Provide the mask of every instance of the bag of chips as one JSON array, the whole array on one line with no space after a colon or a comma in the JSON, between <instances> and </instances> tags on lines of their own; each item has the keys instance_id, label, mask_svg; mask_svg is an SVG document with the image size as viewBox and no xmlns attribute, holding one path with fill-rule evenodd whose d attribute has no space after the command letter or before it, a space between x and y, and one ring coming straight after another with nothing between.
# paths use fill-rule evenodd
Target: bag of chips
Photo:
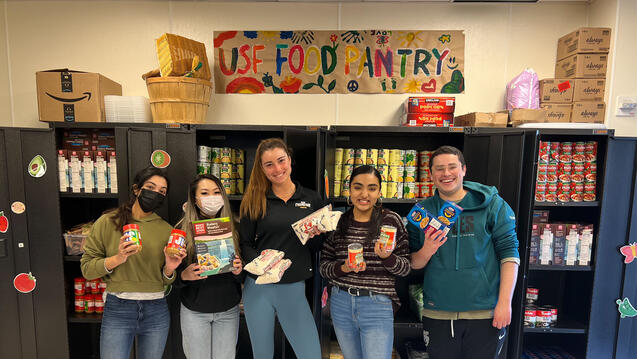
<instances>
[{"instance_id":1,"label":"bag of chips","mask_svg":"<svg viewBox=\"0 0 637 359\"><path fill-rule=\"evenodd\" d=\"M252 261L246 265L244 269L249 272L255 275L259 276L265 274L267 270L271 268L284 257L284 252L272 249L266 249L261 252L261 254Z\"/></svg>"}]
</instances>

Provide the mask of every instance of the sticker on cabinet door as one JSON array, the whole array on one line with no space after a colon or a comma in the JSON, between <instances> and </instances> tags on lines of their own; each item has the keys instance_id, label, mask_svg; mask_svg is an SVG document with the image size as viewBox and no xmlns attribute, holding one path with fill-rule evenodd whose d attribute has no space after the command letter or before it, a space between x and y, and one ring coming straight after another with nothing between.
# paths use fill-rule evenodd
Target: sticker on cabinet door
<instances>
[{"instance_id":1,"label":"sticker on cabinet door","mask_svg":"<svg viewBox=\"0 0 637 359\"><path fill-rule=\"evenodd\" d=\"M169 166L171 162L171 158L170 156L166 151L162 150L156 150L152 152L151 157L151 162L154 167L159 168L165 168Z\"/></svg>"},{"instance_id":2,"label":"sticker on cabinet door","mask_svg":"<svg viewBox=\"0 0 637 359\"><path fill-rule=\"evenodd\" d=\"M624 298L623 300L619 299L615 301L618 306L618 310L620 314L621 318L632 317L633 317L637 316L637 310L633 307L628 298Z\"/></svg>"},{"instance_id":3,"label":"sticker on cabinet door","mask_svg":"<svg viewBox=\"0 0 637 359\"><path fill-rule=\"evenodd\" d=\"M36 285L36 280L34 276L30 273L20 273L15 277L13 282L15 289L22 293L29 293L35 289Z\"/></svg>"},{"instance_id":4,"label":"sticker on cabinet door","mask_svg":"<svg viewBox=\"0 0 637 359\"><path fill-rule=\"evenodd\" d=\"M620 248L620 252L625 256L624 261L625 264L628 264L632 262L637 256L637 243L632 243L629 245L623 246Z\"/></svg>"},{"instance_id":5,"label":"sticker on cabinet door","mask_svg":"<svg viewBox=\"0 0 637 359\"><path fill-rule=\"evenodd\" d=\"M8 230L9 226L9 222L7 217L5 216L3 211L0 211L0 233L6 233Z\"/></svg>"},{"instance_id":6,"label":"sticker on cabinet door","mask_svg":"<svg viewBox=\"0 0 637 359\"><path fill-rule=\"evenodd\" d=\"M47 169L46 165L46 161L44 159L41 155L37 155L29 162L28 172L31 176L37 178L41 177L45 174Z\"/></svg>"},{"instance_id":7,"label":"sticker on cabinet door","mask_svg":"<svg viewBox=\"0 0 637 359\"><path fill-rule=\"evenodd\" d=\"M16 214L20 214L24 213L26 208L24 203L19 201L14 201L11 206L11 210Z\"/></svg>"}]
</instances>

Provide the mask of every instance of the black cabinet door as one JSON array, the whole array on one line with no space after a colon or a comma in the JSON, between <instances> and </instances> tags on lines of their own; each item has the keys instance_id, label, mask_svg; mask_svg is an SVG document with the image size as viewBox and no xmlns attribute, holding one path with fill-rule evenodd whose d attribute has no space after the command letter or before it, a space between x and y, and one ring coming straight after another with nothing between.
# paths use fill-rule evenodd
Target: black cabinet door
<instances>
[{"instance_id":1,"label":"black cabinet door","mask_svg":"<svg viewBox=\"0 0 637 359\"><path fill-rule=\"evenodd\" d=\"M127 140L125 158L127 158L127 181L124 186L120 184L121 191L128 190L134 182L135 173L151 165L151 155L154 150L165 150L171 157L170 165L165 169L169 180L169 191L163 206L156 212L168 222L173 225L182 217L182 205L187 199L188 185L196 174L196 147L194 131L179 128L175 129L158 127L149 128L128 128L127 133ZM118 146L118 154L123 152Z\"/></svg>"},{"instance_id":2,"label":"black cabinet door","mask_svg":"<svg viewBox=\"0 0 637 359\"><path fill-rule=\"evenodd\" d=\"M323 198L324 188L323 182L324 164L324 148L322 144L321 139L324 134L321 130L308 130L293 128L285 128L285 140L287 144L293 151L292 178L299 181L304 187L317 191Z\"/></svg>"},{"instance_id":3,"label":"black cabinet door","mask_svg":"<svg viewBox=\"0 0 637 359\"><path fill-rule=\"evenodd\" d=\"M621 359L634 357L634 346L637 339L637 323L634 318L629 317L621 319L617 310L616 299L629 298L634 307L637 303L637 262L624 264L622 255L618 249L622 246L637 242L637 191L635 179L637 167L637 140L626 138L609 138L602 201L602 206L597 247L593 295L591 309L587 350L587 358L614 358Z\"/></svg>"},{"instance_id":4,"label":"black cabinet door","mask_svg":"<svg viewBox=\"0 0 637 359\"><path fill-rule=\"evenodd\" d=\"M465 179L497 187L500 196L512 207L517 219L518 236L521 259L524 254L524 226L531 210L529 200L524 198L524 194L529 190L523 190L523 173L529 170L524 168L526 161L532 161L532 157L525 159L525 143L530 140L535 141L533 133L529 139L528 134L521 130L504 129L472 128L471 132L465 134L463 153L467 166L467 171ZM502 349L501 356L504 357L508 350L513 354L519 346L522 317L522 302L524 274L524 269L520 268L518 272L518 276L512 302L512 315L506 347Z\"/></svg>"},{"instance_id":5,"label":"black cabinet door","mask_svg":"<svg viewBox=\"0 0 637 359\"><path fill-rule=\"evenodd\" d=\"M68 346L66 322L66 305L64 291L65 286L62 266L63 260L58 193L57 160L52 130L6 128L0 130L0 168L6 169L0 173L0 209L8 219L9 227L6 233L0 233L0 271L3 277L0 292L0 312L2 316L2 333L0 343L3 358L36 358L40 357L63 358L68 357ZM37 280L35 290L27 294L18 293L12 286L13 276L23 272L33 274ZM29 163L38 154L46 161L46 171L41 177L33 177L28 173ZM12 212L9 206L16 201L24 203L26 210L22 215Z\"/></svg>"}]
</instances>

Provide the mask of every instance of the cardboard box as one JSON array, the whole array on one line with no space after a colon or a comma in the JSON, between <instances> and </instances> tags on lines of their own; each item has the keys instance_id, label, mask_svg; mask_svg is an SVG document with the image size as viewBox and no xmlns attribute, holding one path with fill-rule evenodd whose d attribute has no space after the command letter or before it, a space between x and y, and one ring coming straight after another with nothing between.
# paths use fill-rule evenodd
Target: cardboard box
<instances>
[{"instance_id":1,"label":"cardboard box","mask_svg":"<svg viewBox=\"0 0 637 359\"><path fill-rule=\"evenodd\" d=\"M574 79L573 98L573 102L586 101L594 101L599 102L604 101L605 89L605 79Z\"/></svg>"},{"instance_id":2,"label":"cardboard box","mask_svg":"<svg viewBox=\"0 0 637 359\"><path fill-rule=\"evenodd\" d=\"M512 109L510 116L510 122L514 127L522 124L529 123L543 123L547 122L547 113L545 109Z\"/></svg>"},{"instance_id":3,"label":"cardboard box","mask_svg":"<svg viewBox=\"0 0 637 359\"><path fill-rule=\"evenodd\" d=\"M571 103L573 99L573 80L565 79L557 79L552 78L540 80L540 101L543 103Z\"/></svg>"},{"instance_id":4,"label":"cardboard box","mask_svg":"<svg viewBox=\"0 0 637 359\"><path fill-rule=\"evenodd\" d=\"M547 122L570 122L572 106L569 102L569 104L541 104L541 108L546 109Z\"/></svg>"},{"instance_id":5,"label":"cardboard box","mask_svg":"<svg viewBox=\"0 0 637 359\"><path fill-rule=\"evenodd\" d=\"M405 114L402 118L402 125L412 127L447 127L453 124L453 114L447 113L411 113Z\"/></svg>"},{"instance_id":6,"label":"cardboard box","mask_svg":"<svg viewBox=\"0 0 637 359\"><path fill-rule=\"evenodd\" d=\"M609 53L610 43L611 28L581 28L562 37L558 41L556 60L560 60L577 53Z\"/></svg>"},{"instance_id":7,"label":"cardboard box","mask_svg":"<svg viewBox=\"0 0 637 359\"><path fill-rule=\"evenodd\" d=\"M553 251L553 256L552 265L565 265L564 259L566 246L566 229L564 224L554 224L554 229L553 234L554 232Z\"/></svg>"},{"instance_id":8,"label":"cardboard box","mask_svg":"<svg viewBox=\"0 0 637 359\"><path fill-rule=\"evenodd\" d=\"M605 102L574 102L573 105L571 120L571 122L596 123L604 123L605 117Z\"/></svg>"},{"instance_id":9,"label":"cardboard box","mask_svg":"<svg viewBox=\"0 0 637 359\"><path fill-rule=\"evenodd\" d=\"M104 101L104 95L122 95L122 86L98 73L89 73L65 69L57 69L36 72L36 79L39 115L39 120L47 122L105 122Z\"/></svg>"},{"instance_id":10,"label":"cardboard box","mask_svg":"<svg viewBox=\"0 0 637 359\"><path fill-rule=\"evenodd\" d=\"M409 97L405 103L404 113L453 113L455 109L455 97Z\"/></svg>"},{"instance_id":11,"label":"cardboard box","mask_svg":"<svg viewBox=\"0 0 637 359\"><path fill-rule=\"evenodd\" d=\"M455 117L454 122L454 126L479 127L506 127L508 120L508 113L504 112L490 113L474 112L463 115Z\"/></svg>"},{"instance_id":12,"label":"cardboard box","mask_svg":"<svg viewBox=\"0 0 637 359\"><path fill-rule=\"evenodd\" d=\"M561 60L556 63L555 72L555 78L605 78L607 69L607 64L608 56L605 54L577 54Z\"/></svg>"}]
</instances>

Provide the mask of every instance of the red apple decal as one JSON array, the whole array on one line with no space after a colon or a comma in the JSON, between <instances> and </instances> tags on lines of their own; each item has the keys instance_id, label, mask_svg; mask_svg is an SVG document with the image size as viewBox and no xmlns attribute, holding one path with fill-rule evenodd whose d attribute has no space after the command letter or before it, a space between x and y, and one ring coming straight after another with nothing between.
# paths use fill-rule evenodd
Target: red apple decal
<instances>
[{"instance_id":1,"label":"red apple decal","mask_svg":"<svg viewBox=\"0 0 637 359\"><path fill-rule=\"evenodd\" d=\"M8 218L4 215L3 211L0 211L0 233L6 233L8 229L9 225Z\"/></svg>"},{"instance_id":2,"label":"red apple decal","mask_svg":"<svg viewBox=\"0 0 637 359\"><path fill-rule=\"evenodd\" d=\"M30 273L21 273L15 276L13 283L16 290L22 293L28 293L34 290L36 286L36 280L34 276Z\"/></svg>"}]
</instances>

